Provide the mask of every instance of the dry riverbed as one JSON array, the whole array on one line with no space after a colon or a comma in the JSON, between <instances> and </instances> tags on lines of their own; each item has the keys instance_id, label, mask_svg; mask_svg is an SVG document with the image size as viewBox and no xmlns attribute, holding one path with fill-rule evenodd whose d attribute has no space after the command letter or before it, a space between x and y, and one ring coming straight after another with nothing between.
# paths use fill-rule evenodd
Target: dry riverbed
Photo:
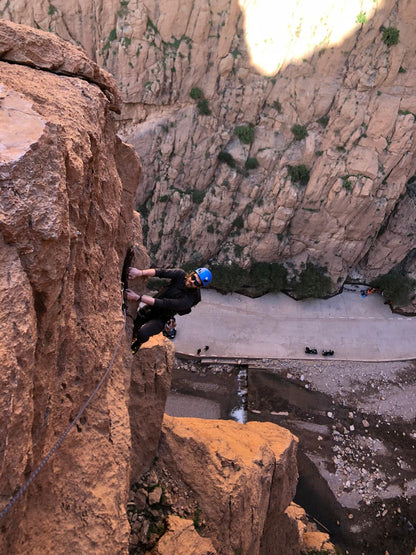
<instances>
[{"instance_id":1,"label":"dry riverbed","mask_svg":"<svg viewBox=\"0 0 416 555\"><path fill-rule=\"evenodd\" d=\"M288 428L300 438L298 463L300 476L296 500L331 533L332 539L341 546L345 553L373 555L410 555L416 547L416 427L416 361L372 363L346 362L312 357L310 361L288 360L256 360L248 367L228 365L207 365L178 359L173 378L171 398L166 411L174 415L271 421ZM186 399L194 401L193 409Z\"/></svg>"}]
</instances>

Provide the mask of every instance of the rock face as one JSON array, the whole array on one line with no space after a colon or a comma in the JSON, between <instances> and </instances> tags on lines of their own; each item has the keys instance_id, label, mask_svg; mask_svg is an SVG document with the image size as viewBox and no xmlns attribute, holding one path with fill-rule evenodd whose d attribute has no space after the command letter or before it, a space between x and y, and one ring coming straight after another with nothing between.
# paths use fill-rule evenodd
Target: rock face
<instances>
[{"instance_id":1,"label":"rock face","mask_svg":"<svg viewBox=\"0 0 416 555\"><path fill-rule=\"evenodd\" d=\"M153 551L151 555L176 555L179 553L185 553L188 555L216 555L217 553L211 541L207 538L202 538L196 531L193 522L173 515L168 518L168 530L162 537Z\"/></svg>"},{"instance_id":2,"label":"rock face","mask_svg":"<svg viewBox=\"0 0 416 555\"><path fill-rule=\"evenodd\" d=\"M83 52L52 35L28 27L0 22L0 275L1 316L0 439L0 500L3 507L47 454L92 393L108 367L119 340L121 341L109 376L62 445L1 522L0 553L121 553L127 550L129 531L126 510L130 472L130 452L129 399L131 358L125 336L120 281L126 251L139 237L137 219L133 219L133 200L142 169L136 152L117 137L111 110L119 110L117 87L111 75L86 58ZM143 436L154 434L146 456L154 458L164 405L163 391L147 391L146 402L153 407L152 420L141 422ZM154 367L140 368L138 357L133 367L135 389L153 380ZM148 265L142 246L135 249L136 265ZM136 461L135 471L144 472L146 460ZM153 396L161 394L161 403Z\"/></svg>"},{"instance_id":3,"label":"rock face","mask_svg":"<svg viewBox=\"0 0 416 555\"><path fill-rule=\"evenodd\" d=\"M171 372L174 362L174 349L172 343L166 339L161 346L159 337L153 337L141 347L135 357L137 361L132 370L129 401L129 407L131 434L131 470L130 483L135 482L151 465L157 453L159 438L165 406L171 383Z\"/></svg>"},{"instance_id":4,"label":"rock face","mask_svg":"<svg viewBox=\"0 0 416 555\"><path fill-rule=\"evenodd\" d=\"M348 278L367 281L398 266L406 275L415 277L415 193L412 178L416 171L414 137L416 105L414 89L416 4L407 0L325 2L321 10L309 11L309 0L297 0L287 8L281 3L262 12L261 4L220 0L209 6L202 0L164 2L110 1L99 8L90 0L75 3L58 0L52 5L43 0L30 10L15 2L3 8L3 17L53 30L61 36L81 43L92 57L111 71L122 89L123 104L120 128L146 162L137 202L147 225L147 246L155 263L176 264L186 261L235 261L244 266L252 260L282 263L296 270L307 261L327 266L335 290ZM304 165L310 175L308 185L302 185L289 175L290 166ZM383 41L382 26L399 30L398 44ZM252 126L248 134L237 136L235 126ZM190 92L197 87L202 91L202 98L191 99ZM231 167L218 159L219 153L227 154ZM299 125L296 137L291 127Z\"/></svg>"},{"instance_id":5,"label":"rock face","mask_svg":"<svg viewBox=\"0 0 416 555\"><path fill-rule=\"evenodd\" d=\"M293 497L297 481L296 453L297 439L286 430L269 423L251 423L244 425L231 421L206 420L170 417L165 414L156 468L162 479L162 484L169 492L173 508L178 511L191 501L197 506L197 516L193 518L199 522L202 536L210 538L219 554L232 554L239 552L248 554L267 553L268 546L273 545L277 531L284 537L283 530L276 529L275 522L284 512ZM191 491L182 497L183 489Z\"/></svg>"}]
</instances>

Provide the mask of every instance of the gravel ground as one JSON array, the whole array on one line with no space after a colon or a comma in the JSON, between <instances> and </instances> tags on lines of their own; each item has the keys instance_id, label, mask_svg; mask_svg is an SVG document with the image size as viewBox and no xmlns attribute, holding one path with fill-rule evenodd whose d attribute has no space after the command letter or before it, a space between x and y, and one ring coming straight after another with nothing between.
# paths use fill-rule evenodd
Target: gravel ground
<instances>
[{"instance_id":1,"label":"gravel ground","mask_svg":"<svg viewBox=\"0 0 416 555\"><path fill-rule=\"evenodd\" d=\"M247 383L242 385L237 378L242 375L241 366L215 364L209 365L178 360L173 379L174 394L183 396L175 408L176 415L181 415L181 406L186 407L186 396L208 399L221 407L221 418L229 418L231 408L237 398L241 398L242 389L249 420L270 421L288 428L300 438L298 462L300 477L296 500L331 532L332 539L351 555L410 555L416 547L416 361L386 362L360 362L314 359L312 354L310 360L256 360L249 366ZM192 405L199 411L197 402Z\"/></svg>"},{"instance_id":2,"label":"gravel ground","mask_svg":"<svg viewBox=\"0 0 416 555\"><path fill-rule=\"evenodd\" d=\"M300 484L298 502L328 526L334 538L342 544L346 553L365 554L409 555L416 546L416 431L415 427L416 405L416 361L366 363L333 361L261 360L249 370L248 397L249 419L272 421L289 429L299 437L299 460Z\"/></svg>"}]
</instances>

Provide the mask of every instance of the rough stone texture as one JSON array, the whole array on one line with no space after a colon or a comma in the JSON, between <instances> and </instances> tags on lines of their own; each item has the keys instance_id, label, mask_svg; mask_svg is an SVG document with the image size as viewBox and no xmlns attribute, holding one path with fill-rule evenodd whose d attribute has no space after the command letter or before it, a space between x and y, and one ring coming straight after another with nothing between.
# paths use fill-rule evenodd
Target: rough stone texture
<instances>
[{"instance_id":1,"label":"rough stone texture","mask_svg":"<svg viewBox=\"0 0 416 555\"><path fill-rule=\"evenodd\" d=\"M107 369L123 329L122 299L120 277L127 247L134 244L134 231L139 225L133 218L133 200L142 169L136 152L117 137L111 111L117 94L113 79L87 60L82 52L50 35L24 27L0 22L0 92L0 296L1 300L0 457L1 509L42 460L81 409ZM126 513L130 468L130 434L128 408L131 355L124 335L109 376L72 431L13 508L1 522L0 552L9 554L50 553L122 553L127 551L129 531ZM141 247L135 249L138 266L146 261Z\"/></svg>"},{"instance_id":2,"label":"rough stone texture","mask_svg":"<svg viewBox=\"0 0 416 555\"><path fill-rule=\"evenodd\" d=\"M3 61L25 65L64 75L75 75L79 78L96 84L101 88L110 101L110 109L119 112L121 101L120 92L113 78L108 72L103 70L78 48L52 34L32 29L28 26L23 30L22 26L0 20L0 56Z\"/></svg>"},{"instance_id":3,"label":"rough stone texture","mask_svg":"<svg viewBox=\"0 0 416 555\"><path fill-rule=\"evenodd\" d=\"M192 521L176 516L172 515L168 517L168 530L162 537L155 548L151 552L152 555L176 555L183 553L189 555L216 555L217 553L210 539L199 536L195 529Z\"/></svg>"},{"instance_id":4,"label":"rough stone texture","mask_svg":"<svg viewBox=\"0 0 416 555\"><path fill-rule=\"evenodd\" d=\"M259 553L260 542L268 544L268 537L273 527L273 520L284 512L294 496L297 479L296 453L297 439L287 431L274 425L251 423L245 425L230 421L173 418L165 415L156 467L170 475L170 481L185 484L189 488L200 511L200 518L203 525L201 533L210 538L219 554L233 554L238 550L249 555Z\"/></svg>"},{"instance_id":5,"label":"rough stone texture","mask_svg":"<svg viewBox=\"0 0 416 555\"><path fill-rule=\"evenodd\" d=\"M328 534L318 530L316 524L309 520L303 508L292 502L285 512L285 516L297 527L298 534L300 538L301 554L325 552L328 555L334 555L337 553L335 547L331 542Z\"/></svg>"},{"instance_id":6,"label":"rough stone texture","mask_svg":"<svg viewBox=\"0 0 416 555\"><path fill-rule=\"evenodd\" d=\"M184 261L235 260L244 266L252 260L280 262L299 268L306 260L327 266L336 290L348 277L366 282L398 265L410 276L416 277L415 246L415 198L412 186L405 185L416 172L414 131L416 107L415 91L416 4L410 0L386 0L382 2L350 0L324 2L321 10L311 9L309 0L272 5L233 0L207 3L202 0L104 2L56 0L53 4L42 0L29 9L24 1L3 2L2 17L52 30L60 36L81 43L91 57L112 71L122 91L123 103L120 128L146 162L137 202L148 226L147 246L155 263L178 264ZM311 172L307 188L296 188L288 178L287 165L305 164ZM200 116L196 102L188 96L193 87L201 87L212 114ZM235 125L254 125L254 143L243 145L234 133ZM399 44L388 47L382 40L381 26L400 29ZM217 161L220 150L232 154L238 165L237 170ZM291 131L294 123L307 127L308 137L296 142ZM260 167L244 174L246 158L257 157ZM244 221L243 229L232 225L240 215ZM366 23L357 23L358 13L365 12ZM318 121L328 117L327 125Z\"/></svg>"},{"instance_id":7,"label":"rough stone texture","mask_svg":"<svg viewBox=\"0 0 416 555\"><path fill-rule=\"evenodd\" d=\"M152 463L157 453L159 438L167 396L170 390L171 372L174 362L174 348L171 341L164 338L160 344L160 337L154 337L142 346L134 358L135 362L132 372L130 392L129 411L132 437L131 472L130 483L135 482Z\"/></svg>"}]
</instances>

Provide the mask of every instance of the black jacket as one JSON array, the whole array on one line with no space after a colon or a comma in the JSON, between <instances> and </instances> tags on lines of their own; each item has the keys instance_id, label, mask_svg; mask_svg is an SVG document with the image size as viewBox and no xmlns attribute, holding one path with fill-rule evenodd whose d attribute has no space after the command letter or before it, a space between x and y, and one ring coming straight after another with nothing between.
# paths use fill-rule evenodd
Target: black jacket
<instances>
[{"instance_id":1,"label":"black jacket","mask_svg":"<svg viewBox=\"0 0 416 555\"><path fill-rule=\"evenodd\" d=\"M155 297L155 302L151 309L152 317L162 318L167 320L177 314L186 313L201 300L201 293L199 289L188 288L185 286L186 274L182 269L156 269L155 276L159 278L167 278L171 280L170 284L161 290Z\"/></svg>"}]
</instances>

